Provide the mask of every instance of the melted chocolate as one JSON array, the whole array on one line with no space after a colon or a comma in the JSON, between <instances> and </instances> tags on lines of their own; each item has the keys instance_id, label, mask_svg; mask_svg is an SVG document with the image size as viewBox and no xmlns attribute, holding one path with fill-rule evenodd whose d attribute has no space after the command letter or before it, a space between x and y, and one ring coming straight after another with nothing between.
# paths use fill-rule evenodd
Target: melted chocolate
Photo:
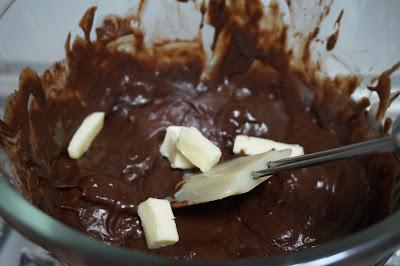
<instances>
[{"instance_id":1,"label":"melted chocolate","mask_svg":"<svg viewBox=\"0 0 400 266\"><path fill-rule=\"evenodd\" d=\"M76 38L71 48L69 35L66 44L67 61L55 64L40 77L32 70L22 72L19 90L10 97L7 107L5 123L0 123L2 145L9 152L23 192L36 205L57 219L97 239L110 243L185 260L217 260L267 256L309 248L356 231L388 215L392 211L390 195L396 171L395 161L390 154L348 160L276 175L249 193L212 203L174 210L180 240L176 245L148 251L136 209L137 205L149 197L165 198L172 195L185 172L171 168L168 161L160 155L159 148L167 127L171 125L194 126L222 149L224 161L234 158L232 147L234 136L241 134L300 144L309 153L383 135L384 130L369 119L365 110L369 102L356 103L349 98L359 83L358 77L327 79L313 74L316 69L311 64L305 72L290 65L291 53L286 52L286 30L284 26L266 36L256 25L262 18L260 7L247 1L246 7L230 9L221 1L214 1L207 11L209 23L216 25L218 39L213 46L216 54L216 68L204 75L207 60L195 42L187 49L161 50L152 57L147 53L143 43L143 33L129 28L129 18L109 17L97 31L98 39L91 43L89 37L95 8L88 10L80 24L87 38ZM84 156L77 160L70 159L67 154L68 143L84 117L94 111L105 111L106 115L104 127ZM121 53L115 46L121 36L129 40L129 45L139 56ZM263 47L257 41L261 35L269 38ZM311 39L316 38L318 28L309 35ZM229 41L224 41L222 36L229 36Z\"/></svg>"}]
</instances>

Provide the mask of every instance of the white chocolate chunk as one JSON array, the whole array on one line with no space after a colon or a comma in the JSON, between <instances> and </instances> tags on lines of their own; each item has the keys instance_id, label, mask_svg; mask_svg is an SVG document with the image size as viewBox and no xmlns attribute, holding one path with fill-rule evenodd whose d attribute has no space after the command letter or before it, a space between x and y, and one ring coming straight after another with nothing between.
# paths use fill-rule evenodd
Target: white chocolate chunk
<instances>
[{"instance_id":1,"label":"white chocolate chunk","mask_svg":"<svg viewBox=\"0 0 400 266\"><path fill-rule=\"evenodd\" d=\"M194 165L189 161L178 151L177 151L171 162L171 167L175 168L184 169L190 169L194 167Z\"/></svg>"},{"instance_id":2,"label":"white chocolate chunk","mask_svg":"<svg viewBox=\"0 0 400 266\"><path fill-rule=\"evenodd\" d=\"M261 138L255 137L251 137L244 135L237 135L234 142L233 152L236 154L240 154L242 152L247 155L253 155L263 153L273 149L276 150L292 149L291 157L299 156L304 154L304 150L303 147L297 144L289 144L278 142L268 139Z\"/></svg>"},{"instance_id":3,"label":"white chocolate chunk","mask_svg":"<svg viewBox=\"0 0 400 266\"><path fill-rule=\"evenodd\" d=\"M164 157L168 158L169 161L172 168L189 169L194 167L194 165L189 161L178 151L176 147L176 143L180 134L181 129L185 127L177 126L169 126L166 130L166 134L164 138L163 142L160 147L160 152Z\"/></svg>"},{"instance_id":4,"label":"white chocolate chunk","mask_svg":"<svg viewBox=\"0 0 400 266\"><path fill-rule=\"evenodd\" d=\"M149 249L154 249L171 245L178 242L179 238L171 206L169 200L161 199L149 198L143 202L138 205L138 214L141 220L142 226L143 227L147 245Z\"/></svg>"},{"instance_id":5,"label":"white chocolate chunk","mask_svg":"<svg viewBox=\"0 0 400 266\"><path fill-rule=\"evenodd\" d=\"M101 130L104 124L104 120L105 114L104 112L94 112L86 117L83 121L78 129L74 134L69 144L68 149L68 153L71 159L77 159L81 157L88 149L95 138Z\"/></svg>"},{"instance_id":6,"label":"white chocolate chunk","mask_svg":"<svg viewBox=\"0 0 400 266\"><path fill-rule=\"evenodd\" d=\"M183 128L180 133L177 143L177 149L193 164L197 167L203 172L207 172L216 164L217 164L221 156L221 150L213 143L205 137L202 134L199 130L193 127L188 128Z\"/></svg>"},{"instance_id":7,"label":"white chocolate chunk","mask_svg":"<svg viewBox=\"0 0 400 266\"><path fill-rule=\"evenodd\" d=\"M257 179L252 179L252 172L265 169L267 162L288 158L291 153L291 149L287 149L279 151L273 150L263 153L255 155L240 157L219 165L215 167L208 172L191 176L185 180L179 191L174 194L174 206L179 206L181 202L183 206L213 201L231 196L248 192L269 178L270 176L264 177Z\"/></svg>"}]
</instances>

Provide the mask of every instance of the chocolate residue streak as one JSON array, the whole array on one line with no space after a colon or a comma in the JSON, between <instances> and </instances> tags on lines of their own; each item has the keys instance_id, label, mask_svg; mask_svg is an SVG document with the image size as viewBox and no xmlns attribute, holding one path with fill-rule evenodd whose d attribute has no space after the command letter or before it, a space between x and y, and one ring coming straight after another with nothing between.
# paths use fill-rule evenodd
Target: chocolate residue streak
<instances>
[{"instance_id":1,"label":"chocolate residue streak","mask_svg":"<svg viewBox=\"0 0 400 266\"><path fill-rule=\"evenodd\" d=\"M336 30L333 34L328 37L326 44L326 50L329 51L333 50L335 46L339 36L339 30Z\"/></svg>"},{"instance_id":2,"label":"chocolate residue streak","mask_svg":"<svg viewBox=\"0 0 400 266\"><path fill-rule=\"evenodd\" d=\"M94 15L97 9L97 7L90 7L85 13L79 23L79 25L83 31L87 42L90 43L90 32L93 25L93 23Z\"/></svg>"},{"instance_id":3,"label":"chocolate residue streak","mask_svg":"<svg viewBox=\"0 0 400 266\"><path fill-rule=\"evenodd\" d=\"M340 13L335 22L335 26L338 27L340 27L341 21L344 13L344 9L342 9Z\"/></svg>"},{"instance_id":4,"label":"chocolate residue streak","mask_svg":"<svg viewBox=\"0 0 400 266\"><path fill-rule=\"evenodd\" d=\"M328 37L326 45L326 50L329 51L333 50L336 45L337 41L339 37L340 27L341 22L344 12L343 8L336 20L334 25L336 28L335 32L331 35Z\"/></svg>"},{"instance_id":5,"label":"chocolate residue streak","mask_svg":"<svg viewBox=\"0 0 400 266\"><path fill-rule=\"evenodd\" d=\"M354 102L350 97L361 80L357 77L339 77L332 79L321 75L310 57L310 45L319 33L318 24L306 41L301 64L296 65L286 42L287 27L282 23L278 6L271 5L269 17L264 16L262 6L256 1L232 1L229 6L223 1L211 1L205 14L208 22L216 27L213 64L208 62L197 40L161 43L152 51L143 42L144 33L130 27L130 21L139 19L140 15L128 18L109 16L96 31L97 40L89 40L95 8L89 9L80 22L86 38L76 37L72 45L69 34L65 46L66 60L54 64L41 77L29 68L21 73L19 89L9 97L5 112L5 121L0 123L1 144L9 154L23 194L37 206L62 222L104 242L183 260L224 260L275 255L316 246L359 230L387 216L393 211L391 193L398 170L392 154L383 154L322 165L276 175L249 193L202 205L174 210L180 241L174 245L154 250L147 249L142 228L136 212L137 205L149 197L163 198L172 196L186 171L172 169L168 161L159 154L159 146L169 125L194 126L221 148L224 161L234 158L232 147L235 136L241 134L300 144L310 153L384 135L391 123L388 119L383 127L368 119L365 108L370 105L368 100ZM78 160L71 160L67 153L68 143L83 119L93 111L106 111L105 125L86 153ZM378 92L381 100L377 117L381 117L387 108L391 74L398 65L379 76L377 87L369 88ZM272 28L264 28L266 22L274 24Z\"/></svg>"},{"instance_id":6,"label":"chocolate residue streak","mask_svg":"<svg viewBox=\"0 0 400 266\"><path fill-rule=\"evenodd\" d=\"M380 100L379 103L379 107L375 117L376 121L380 121L383 117L386 110L389 106L391 102L391 80L390 76L396 71L400 68L400 61L395 64L389 69L383 72L378 78L373 80L373 82L377 82L377 85L373 86L368 86L367 88L371 91L375 91L378 95ZM399 95L395 96L396 97Z\"/></svg>"},{"instance_id":7,"label":"chocolate residue streak","mask_svg":"<svg viewBox=\"0 0 400 266\"><path fill-rule=\"evenodd\" d=\"M310 63L311 57L310 59L311 54L310 47L311 43L315 40L319 33L320 29L319 27L316 27L312 33L310 34L306 40L303 53L303 62L307 63L305 64L310 64Z\"/></svg>"},{"instance_id":8,"label":"chocolate residue streak","mask_svg":"<svg viewBox=\"0 0 400 266\"><path fill-rule=\"evenodd\" d=\"M389 132L390 128L391 129L393 122L394 121L390 118L386 118L383 125L383 130L385 133Z\"/></svg>"}]
</instances>

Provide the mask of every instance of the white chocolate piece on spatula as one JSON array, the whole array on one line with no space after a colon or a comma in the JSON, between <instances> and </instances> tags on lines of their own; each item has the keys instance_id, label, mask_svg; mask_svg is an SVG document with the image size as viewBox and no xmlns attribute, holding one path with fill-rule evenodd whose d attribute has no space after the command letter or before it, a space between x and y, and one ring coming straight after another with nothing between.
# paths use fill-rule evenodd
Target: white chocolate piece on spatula
<instances>
[{"instance_id":1,"label":"white chocolate piece on spatula","mask_svg":"<svg viewBox=\"0 0 400 266\"><path fill-rule=\"evenodd\" d=\"M71 159L77 159L81 157L89 148L92 142L101 130L104 124L104 120L105 114L104 112L94 112L86 117L78 129L74 134L69 144L68 149L68 153Z\"/></svg>"},{"instance_id":2,"label":"white chocolate piece on spatula","mask_svg":"<svg viewBox=\"0 0 400 266\"><path fill-rule=\"evenodd\" d=\"M182 186L175 194L172 203L174 207L178 207L218 200L231 196L248 192L269 178L270 176L263 177L256 179L252 179L252 173L266 168L267 162L288 158L292 152L289 148L281 151L273 150L255 155L240 157L218 165L208 172L191 176L184 180Z\"/></svg>"},{"instance_id":3,"label":"white chocolate piece on spatula","mask_svg":"<svg viewBox=\"0 0 400 266\"><path fill-rule=\"evenodd\" d=\"M243 153L247 155L253 155L263 153L272 150L278 150L291 149L291 157L299 156L304 154L304 150L303 147L297 144L288 144L275 141L269 139L254 137L243 135L237 135L234 142L233 153L238 154Z\"/></svg>"},{"instance_id":4,"label":"white chocolate piece on spatula","mask_svg":"<svg viewBox=\"0 0 400 266\"><path fill-rule=\"evenodd\" d=\"M181 130L185 127L179 126L170 126L166 129L166 133L163 142L160 147L160 152L164 157L168 158L169 161L172 168L189 169L194 167L194 165L184 157L176 147L176 144Z\"/></svg>"},{"instance_id":5,"label":"white chocolate piece on spatula","mask_svg":"<svg viewBox=\"0 0 400 266\"><path fill-rule=\"evenodd\" d=\"M199 130L193 127L188 128L183 128L180 133L177 143L177 149L193 164L197 167L203 172L209 171L213 166L217 164L220 159L221 155L221 150L213 143L204 136L202 134Z\"/></svg>"},{"instance_id":6,"label":"white chocolate piece on spatula","mask_svg":"<svg viewBox=\"0 0 400 266\"><path fill-rule=\"evenodd\" d=\"M143 202L138 205L138 214L140 218L142 226L143 227L147 245L149 249L154 249L164 247L178 242L179 238L171 206L169 200L161 199L149 198Z\"/></svg>"}]
</instances>

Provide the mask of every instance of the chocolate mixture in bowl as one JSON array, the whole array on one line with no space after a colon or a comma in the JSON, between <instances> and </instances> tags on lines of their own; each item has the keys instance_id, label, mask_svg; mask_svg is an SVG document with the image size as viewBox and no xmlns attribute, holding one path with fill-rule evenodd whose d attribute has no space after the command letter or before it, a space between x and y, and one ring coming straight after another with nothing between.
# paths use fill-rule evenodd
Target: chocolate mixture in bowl
<instances>
[{"instance_id":1,"label":"chocolate mixture in bowl","mask_svg":"<svg viewBox=\"0 0 400 266\"><path fill-rule=\"evenodd\" d=\"M186 171L172 169L158 150L169 125L194 126L221 148L224 161L234 158L232 147L235 136L241 134L303 145L306 154L385 135L381 122L382 116L372 117L366 112L368 100L352 101L351 96L361 80L356 76L329 78L320 70L320 63L311 58L310 47L318 33L318 25L308 33L296 34L285 24L278 5L273 0L267 8L257 1L210 1L209 5L200 7L202 18L200 33L193 40L174 40L146 43L147 32L141 30L142 15L149 3L143 1L136 16L128 17L109 16L96 31L96 41L89 38L96 8L87 11L80 23L86 38L76 37L72 44L69 35L65 45L66 59L53 65L40 77L30 68L21 73L19 89L9 98L4 121L0 125L1 143L11 157L20 190L32 203L60 221L104 242L184 260L217 260L269 256L316 246L359 230L388 215L393 211L390 197L397 170L394 158L388 154L353 159L280 174L272 177L249 193L206 204L174 210L180 241L174 245L154 250L147 249L140 221L136 213L138 204L150 197L161 198L172 196ZM105 126L85 154L77 160L70 159L67 152L68 143L84 118L94 111L105 111ZM385 111L389 104L390 77L384 86L377 86L381 99L381 110ZM207 48L201 31L212 26L215 30L214 40ZM329 11L329 5L322 5L320 22ZM291 47L290 40L297 42L297 46ZM178 4L195 6L192 2Z\"/></svg>"}]
</instances>

